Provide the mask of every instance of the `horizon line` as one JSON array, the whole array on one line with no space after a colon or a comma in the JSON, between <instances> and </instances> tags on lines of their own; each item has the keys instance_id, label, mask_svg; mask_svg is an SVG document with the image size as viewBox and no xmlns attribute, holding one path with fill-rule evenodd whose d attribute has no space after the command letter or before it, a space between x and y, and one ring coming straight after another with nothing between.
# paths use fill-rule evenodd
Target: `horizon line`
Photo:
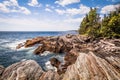
<instances>
[{"instance_id":1,"label":"horizon line","mask_svg":"<svg viewBox=\"0 0 120 80\"><path fill-rule=\"evenodd\" d=\"M58 31L52 30L54 31L0 31L1 32L61 32L74 31L78 31L76 30L66 30L64 31L60 30L62 31Z\"/></svg>"}]
</instances>

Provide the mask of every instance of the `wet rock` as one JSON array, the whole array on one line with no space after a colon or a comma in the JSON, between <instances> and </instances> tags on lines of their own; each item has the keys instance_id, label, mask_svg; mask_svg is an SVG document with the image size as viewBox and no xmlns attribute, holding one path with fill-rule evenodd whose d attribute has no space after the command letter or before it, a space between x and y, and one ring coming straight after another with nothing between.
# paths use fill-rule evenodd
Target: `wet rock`
<instances>
[{"instance_id":1,"label":"wet rock","mask_svg":"<svg viewBox=\"0 0 120 80\"><path fill-rule=\"evenodd\" d=\"M88 43L91 38L86 36L80 35L73 35L69 34L64 36L60 36L52 37L54 36L48 37L40 37L34 38L30 40L28 40L25 42L24 47L30 47L35 45L36 44L43 44L39 46L38 47L34 52L36 54L40 54L44 52L45 51L49 51L55 53L66 53L70 51L74 48L78 48L80 46L77 45ZM19 48L24 45L21 44L20 44L16 47ZM78 46L78 47L74 47L77 46Z\"/></svg>"},{"instance_id":2,"label":"wet rock","mask_svg":"<svg viewBox=\"0 0 120 80\"><path fill-rule=\"evenodd\" d=\"M0 80L2 80L1 78L3 71L4 73L5 68L1 65L0 66Z\"/></svg>"},{"instance_id":3,"label":"wet rock","mask_svg":"<svg viewBox=\"0 0 120 80\"><path fill-rule=\"evenodd\" d=\"M25 45L22 43L21 43L17 45L16 48L17 49L19 49Z\"/></svg>"},{"instance_id":4,"label":"wet rock","mask_svg":"<svg viewBox=\"0 0 120 80\"><path fill-rule=\"evenodd\" d=\"M62 74L63 72L62 64L61 63L58 59L54 58L51 58L50 61L51 65L57 68L57 72L58 74Z\"/></svg>"},{"instance_id":5,"label":"wet rock","mask_svg":"<svg viewBox=\"0 0 120 80\"><path fill-rule=\"evenodd\" d=\"M30 40L27 40L24 45L26 47L30 47L41 42L46 38L44 37L36 37L38 38L34 38Z\"/></svg>"},{"instance_id":6,"label":"wet rock","mask_svg":"<svg viewBox=\"0 0 120 80\"><path fill-rule=\"evenodd\" d=\"M45 50L42 44L41 46L37 47L38 48L34 50L34 54L39 55L37 54L42 54Z\"/></svg>"},{"instance_id":7,"label":"wet rock","mask_svg":"<svg viewBox=\"0 0 120 80\"><path fill-rule=\"evenodd\" d=\"M73 49L75 46L76 45L80 44L81 43L85 43L83 42L89 38L85 38L85 36L73 35L69 35L71 34L64 36L52 37L48 37L43 41L42 42L41 44L43 44L37 48L34 52L36 54L40 54L44 52L45 51L49 51L55 53L66 53Z\"/></svg>"},{"instance_id":8,"label":"wet rock","mask_svg":"<svg viewBox=\"0 0 120 80\"><path fill-rule=\"evenodd\" d=\"M61 62L57 59L55 58L51 58L50 61L52 66L54 66L58 68Z\"/></svg>"}]
</instances>

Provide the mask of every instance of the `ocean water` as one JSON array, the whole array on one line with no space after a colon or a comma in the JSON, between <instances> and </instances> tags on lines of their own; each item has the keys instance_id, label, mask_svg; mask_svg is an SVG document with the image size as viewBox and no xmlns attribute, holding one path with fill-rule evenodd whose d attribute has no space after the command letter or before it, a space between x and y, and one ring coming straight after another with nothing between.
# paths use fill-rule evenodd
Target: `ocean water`
<instances>
[{"instance_id":1,"label":"ocean water","mask_svg":"<svg viewBox=\"0 0 120 80\"><path fill-rule=\"evenodd\" d=\"M63 59L64 53L63 55L61 54L62 55L55 54L51 54L42 56L38 55L34 55L33 52L34 51L36 47L24 48L23 48L16 50L17 43L18 44L24 42L28 39L29 39L40 36L55 36L69 34L77 34L77 32L73 31L69 31L65 32L0 32L0 65L4 65L2 66L6 67L14 63L25 60L31 60L29 59L37 61L44 70L46 65L45 63L48 63L49 59L53 57L60 58L58 59Z\"/></svg>"}]
</instances>

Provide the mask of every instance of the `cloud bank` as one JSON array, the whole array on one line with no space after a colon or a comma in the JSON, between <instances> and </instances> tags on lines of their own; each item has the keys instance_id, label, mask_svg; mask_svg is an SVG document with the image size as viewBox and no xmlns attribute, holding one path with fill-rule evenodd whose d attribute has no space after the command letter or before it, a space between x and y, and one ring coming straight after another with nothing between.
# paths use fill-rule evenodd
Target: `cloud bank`
<instances>
[{"instance_id":1,"label":"cloud bank","mask_svg":"<svg viewBox=\"0 0 120 80\"><path fill-rule=\"evenodd\" d=\"M0 4L0 12L7 13L22 13L27 15L31 14L31 11L25 7L19 5L17 0L10 0L8 1L4 1L1 3Z\"/></svg>"}]
</instances>

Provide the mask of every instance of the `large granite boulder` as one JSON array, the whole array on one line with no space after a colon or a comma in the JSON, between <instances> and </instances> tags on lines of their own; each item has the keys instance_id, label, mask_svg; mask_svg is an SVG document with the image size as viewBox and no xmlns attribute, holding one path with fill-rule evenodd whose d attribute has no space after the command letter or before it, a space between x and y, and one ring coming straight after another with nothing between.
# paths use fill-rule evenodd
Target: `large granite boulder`
<instances>
[{"instance_id":1,"label":"large granite boulder","mask_svg":"<svg viewBox=\"0 0 120 80\"><path fill-rule=\"evenodd\" d=\"M71 65L67 68L67 71L66 71L62 80L119 80L120 78L120 65L119 61L120 63L120 58L116 56L116 57L111 56L109 60L109 62L104 59L97 56L92 52L88 52L90 53L80 53L79 56L76 61L75 64ZM119 67L119 68L114 67L117 66ZM113 64L114 63L116 64Z\"/></svg>"},{"instance_id":2,"label":"large granite boulder","mask_svg":"<svg viewBox=\"0 0 120 80\"><path fill-rule=\"evenodd\" d=\"M34 61L32 60L28 60L26 61L22 61L11 65L6 68L2 74L2 80L38 80L43 73L43 71L41 67Z\"/></svg>"}]
</instances>

